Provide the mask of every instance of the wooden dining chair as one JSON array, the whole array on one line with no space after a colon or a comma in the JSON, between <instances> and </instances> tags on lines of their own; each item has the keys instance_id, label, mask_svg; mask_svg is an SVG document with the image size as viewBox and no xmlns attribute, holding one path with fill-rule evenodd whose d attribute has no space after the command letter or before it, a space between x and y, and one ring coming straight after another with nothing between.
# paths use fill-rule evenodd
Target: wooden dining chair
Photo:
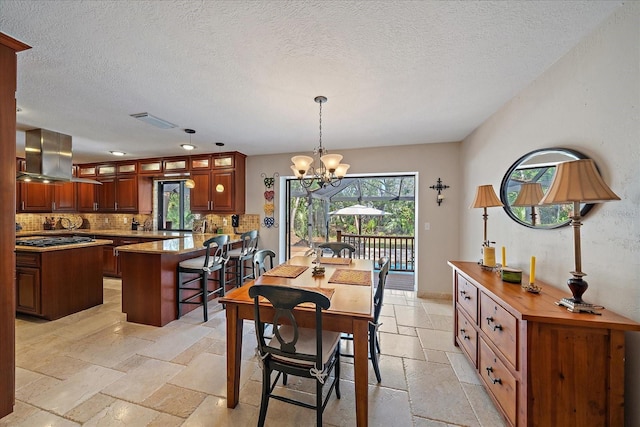
<instances>
[{"instance_id":1,"label":"wooden dining chair","mask_svg":"<svg viewBox=\"0 0 640 427\"><path fill-rule=\"evenodd\" d=\"M353 254L354 254L356 250L354 246L348 243L342 242L327 242L318 244L317 248L328 249L332 252L332 257L343 257L344 252L349 258L353 258Z\"/></svg>"},{"instance_id":2,"label":"wooden dining chair","mask_svg":"<svg viewBox=\"0 0 640 427\"><path fill-rule=\"evenodd\" d=\"M390 261L388 257L383 257L378 260L378 264L380 269L378 276L378 282L374 297L374 321L369 323L369 358L371 359L378 384L381 382L381 375L379 367L380 343L379 345L378 327L380 326L379 319L383 303L386 280L390 267ZM350 334L342 334L341 339L347 342L352 342L354 337ZM353 354L345 351L341 351L341 356L353 358Z\"/></svg>"},{"instance_id":3,"label":"wooden dining chair","mask_svg":"<svg viewBox=\"0 0 640 427\"><path fill-rule=\"evenodd\" d=\"M273 268L274 266L274 259L276 255L274 251L268 249L264 249L256 252L254 256L254 270L256 278L260 276L265 272Z\"/></svg>"},{"instance_id":4,"label":"wooden dining chair","mask_svg":"<svg viewBox=\"0 0 640 427\"><path fill-rule=\"evenodd\" d=\"M264 426L270 398L316 410L317 427L321 427L323 412L335 387L336 397L340 398L339 378L340 374L340 354L339 350L340 332L322 331L322 311L330 308L330 300L323 294L308 290L283 286L255 285L249 289L249 296L254 299L255 329L258 341L258 351L263 367L262 393L258 427ZM316 379L316 403L313 405L273 392L281 374ZM294 308L303 303L311 303L315 310L315 328L298 327ZM262 296L275 308L275 315L268 317L261 313L260 306ZM269 339L264 335L264 324L267 322L274 325L274 336ZM323 389L332 369L335 375L325 398L323 398ZM271 375L274 370L278 372L275 379L271 382Z\"/></svg>"},{"instance_id":5,"label":"wooden dining chair","mask_svg":"<svg viewBox=\"0 0 640 427\"><path fill-rule=\"evenodd\" d=\"M202 244L206 247L205 255L185 260L178 264L177 273L177 293L176 297L177 305L177 318L180 319L182 312L182 306L185 304L194 304L203 305L204 317L204 321L208 322L208 300L210 296L217 293L220 296L224 296L225 290L225 272L227 260L227 253L228 235L220 235L209 239ZM209 290L209 282L214 280L218 284L217 288L213 290ZM182 279L185 274L198 274L198 276L184 281ZM213 272L218 272L217 279L210 277ZM199 286L193 286L197 282Z\"/></svg>"}]
</instances>

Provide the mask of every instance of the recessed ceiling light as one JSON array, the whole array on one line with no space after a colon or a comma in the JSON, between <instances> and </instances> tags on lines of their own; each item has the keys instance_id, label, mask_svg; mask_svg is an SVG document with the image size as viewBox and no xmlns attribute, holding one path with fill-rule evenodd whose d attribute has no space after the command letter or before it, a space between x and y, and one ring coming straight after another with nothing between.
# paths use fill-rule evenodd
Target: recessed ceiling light
<instances>
[{"instance_id":1,"label":"recessed ceiling light","mask_svg":"<svg viewBox=\"0 0 640 427\"><path fill-rule=\"evenodd\" d=\"M215 142L215 145L219 147L223 147L225 144L222 142Z\"/></svg>"},{"instance_id":2,"label":"recessed ceiling light","mask_svg":"<svg viewBox=\"0 0 640 427\"><path fill-rule=\"evenodd\" d=\"M131 114L130 116L138 119L154 126L164 129L174 128L178 126L174 124L145 112L141 113Z\"/></svg>"},{"instance_id":3,"label":"recessed ceiling light","mask_svg":"<svg viewBox=\"0 0 640 427\"><path fill-rule=\"evenodd\" d=\"M115 156L124 156L126 153L119 151L110 151L111 154Z\"/></svg>"},{"instance_id":4,"label":"recessed ceiling light","mask_svg":"<svg viewBox=\"0 0 640 427\"><path fill-rule=\"evenodd\" d=\"M196 148L194 145L188 144L181 144L181 147L186 150L192 150Z\"/></svg>"},{"instance_id":5,"label":"recessed ceiling light","mask_svg":"<svg viewBox=\"0 0 640 427\"><path fill-rule=\"evenodd\" d=\"M22 112L22 108L18 107L16 107L16 111L17 113Z\"/></svg>"}]
</instances>

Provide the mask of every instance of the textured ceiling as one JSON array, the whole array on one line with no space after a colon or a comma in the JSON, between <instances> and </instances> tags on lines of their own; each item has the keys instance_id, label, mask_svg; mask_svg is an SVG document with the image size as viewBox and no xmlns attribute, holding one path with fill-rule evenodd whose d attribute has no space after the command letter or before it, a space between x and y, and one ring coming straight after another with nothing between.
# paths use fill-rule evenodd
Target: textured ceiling
<instances>
[{"instance_id":1,"label":"textured ceiling","mask_svg":"<svg viewBox=\"0 0 640 427\"><path fill-rule=\"evenodd\" d=\"M110 159L109 150L124 150L130 158L185 154L178 144L189 141L184 128L196 129L191 141L198 147L193 153L219 151L214 142L225 142L224 150L236 150L250 155L310 151L318 142L318 105L312 99L319 94L329 98L323 106L323 144L330 150L365 147L457 141L461 140L586 36L622 3L618 1L245 1L0 1L0 31L34 47L18 55L18 129L45 128L73 135L74 163ZM147 112L176 124L179 128L163 130L131 118L129 114Z\"/></svg>"}]
</instances>

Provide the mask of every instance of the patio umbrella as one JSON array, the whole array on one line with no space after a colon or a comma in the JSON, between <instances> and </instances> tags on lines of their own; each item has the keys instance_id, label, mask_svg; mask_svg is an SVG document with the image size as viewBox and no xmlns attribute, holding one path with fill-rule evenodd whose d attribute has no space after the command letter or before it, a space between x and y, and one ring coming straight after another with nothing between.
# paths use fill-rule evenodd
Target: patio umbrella
<instances>
[{"instance_id":1,"label":"patio umbrella","mask_svg":"<svg viewBox=\"0 0 640 427\"><path fill-rule=\"evenodd\" d=\"M345 207L328 213L331 215L354 215L356 218L358 234L361 234L361 216L381 216L390 214L379 209L378 209L357 204L351 206Z\"/></svg>"}]
</instances>

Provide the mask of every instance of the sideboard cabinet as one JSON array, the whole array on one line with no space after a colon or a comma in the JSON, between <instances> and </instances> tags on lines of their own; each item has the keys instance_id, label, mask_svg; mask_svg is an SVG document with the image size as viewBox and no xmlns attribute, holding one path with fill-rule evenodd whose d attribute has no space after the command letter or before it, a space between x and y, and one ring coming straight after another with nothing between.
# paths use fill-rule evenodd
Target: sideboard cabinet
<instances>
[{"instance_id":1,"label":"sideboard cabinet","mask_svg":"<svg viewBox=\"0 0 640 427\"><path fill-rule=\"evenodd\" d=\"M520 285L504 282L496 272L488 271L473 262L449 261L449 265L453 268L454 314L454 344L460 347L475 368L489 394L510 426L624 426L624 383L625 331L640 331L640 324L607 310L602 310L600 315L572 313L554 303L570 294L568 287L566 292L536 280L536 284L543 288L540 294L532 294L522 289ZM523 282L529 279L523 274Z\"/></svg>"}]
</instances>

